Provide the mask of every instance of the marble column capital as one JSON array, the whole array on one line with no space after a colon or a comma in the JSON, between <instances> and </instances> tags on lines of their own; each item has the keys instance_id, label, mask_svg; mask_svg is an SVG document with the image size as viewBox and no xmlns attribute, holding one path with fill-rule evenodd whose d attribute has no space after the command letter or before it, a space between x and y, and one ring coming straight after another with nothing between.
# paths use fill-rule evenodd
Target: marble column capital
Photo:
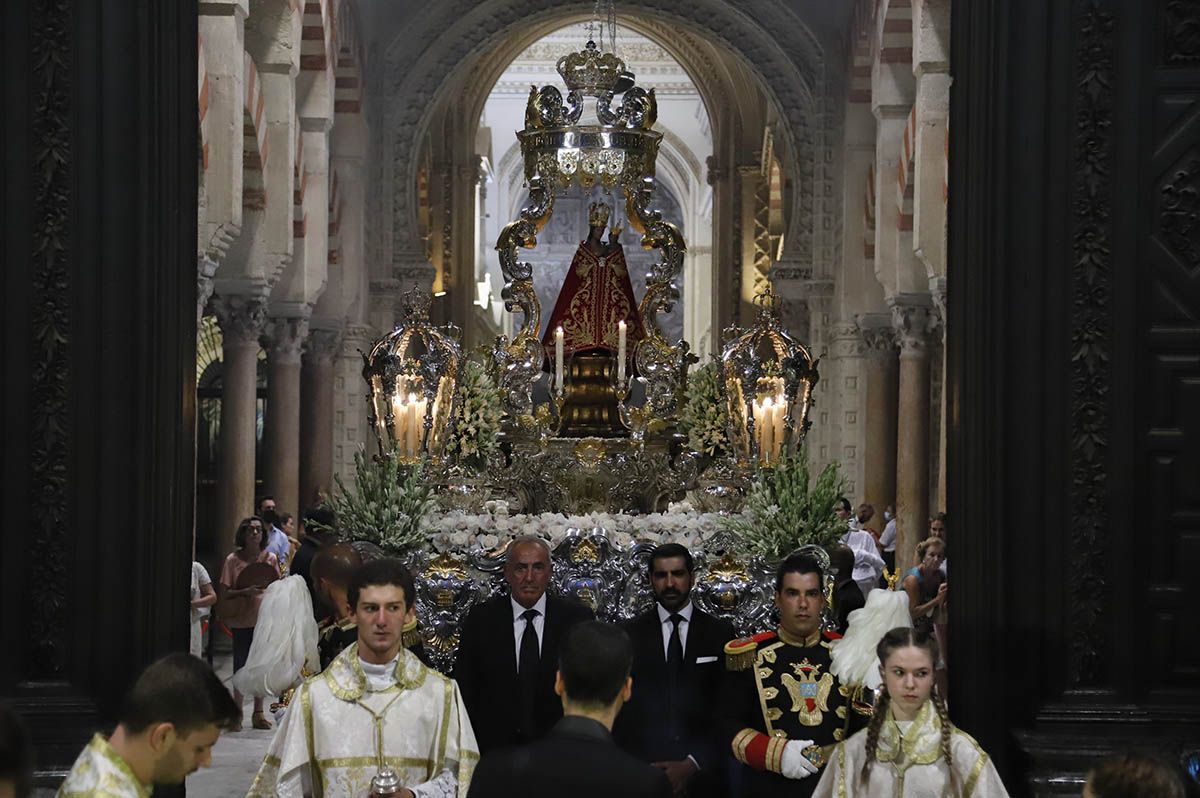
<instances>
[{"instance_id":1,"label":"marble column capital","mask_svg":"<svg viewBox=\"0 0 1200 798\"><path fill-rule=\"evenodd\" d=\"M880 313L858 314L856 318L856 326L863 343L863 352L869 357L879 359L894 357L896 346L896 334L890 316Z\"/></svg>"},{"instance_id":2,"label":"marble column capital","mask_svg":"<svg viewBox=\"0 0 1200 798\"><path fill-rule=\"evenodd\" d=\"M262 334L262 343L268 354L270 361L277 364L300 364L304 341L309 335L309 320L307 316L299 317L273 317L268 319Z\"/></svg>"},{"instance_id":3,"label":"marble column capital","mask_svg":"<svg viewBox=\"0 0 1200 798\"><path fill-rule=\"evenodd\" d=\"M304 343L304 357L318 364L329 364L341 350L342 338L342 331L338 329L312 329Z\"/></svg>"},{"instance_id":4,"label":"marble column capital","mask_svg":"<svg viewBox=\"0 0 1200 798\"><path fill-rule=\"evenodd\" d=\"M349 324L343 329L341 340L341 356L351 356L360 351L364 350L378 337L375 329L368 325Z\"/></svg>"},{"instance_id":5,"label":"marble column capital","mask_svg":"<svg viewBox=\"0 0 1200 798\"><path fill-rule=\"evenodd\" d=\"M896 298L891 304L893 322L902 356L926 356L932 337L931 333L936 325L936 316L933 311L932 300L929 295L919 295L914 297Z\"/></svg>"},{"instance_id":6,"label":"marble column capital","mask_svg":"<svg viewBox=\"0 0 1200 798\"><path fill-rule=\"evenodd\" d=\"M226 346L257 346L259 338L266 324L266 300L261 296L235 295L218 295L212 301L215 314Z\"/></svg>"}]
</instances>

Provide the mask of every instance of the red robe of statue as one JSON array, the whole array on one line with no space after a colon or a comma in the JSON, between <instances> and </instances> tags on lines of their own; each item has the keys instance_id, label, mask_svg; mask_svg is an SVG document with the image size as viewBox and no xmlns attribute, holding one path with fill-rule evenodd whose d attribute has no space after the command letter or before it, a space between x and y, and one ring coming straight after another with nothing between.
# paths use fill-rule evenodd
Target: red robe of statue
<instances>
[{"instance_id":1,"label":"red robe of statue","mask_svg":"<svg viewBox=\"0 0 1200 798\"><path fill-rule=\"evenodd\" d=\"M548 356L553 362L556 327L562 326L564 333L564 351L566 355L591 349L605 349L615 354L618 349L618 323L623 319L627 326L627 356L632 356L634 342L645 336L621 244L609 244L601 255L593 254L585 241L579 246L560 291L543 338Z\"/></svg>"}]
</instances>

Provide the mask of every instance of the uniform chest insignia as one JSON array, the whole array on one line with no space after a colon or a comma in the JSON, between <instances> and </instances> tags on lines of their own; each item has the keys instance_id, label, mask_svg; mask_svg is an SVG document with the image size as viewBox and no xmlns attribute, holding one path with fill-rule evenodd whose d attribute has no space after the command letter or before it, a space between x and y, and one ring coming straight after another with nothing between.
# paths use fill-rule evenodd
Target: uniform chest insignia
<instances>
[{"instance_id":1,"label":"uniform chest insignia","mask_svg":"<svg viewBox=\"0 0 1200 798\"><path fill-rule=\"evenodd\" d=\"M786 673L781 675L780 680L792 699L791 711L798 712L800 723L806 726L821 726L824 712L828 711L828 698L833 686L833 676L829 673L820 674L820 665L813 665L807 658L798 663L794 663L792 667L797 676Z\"/></svg>"}]
</instances>

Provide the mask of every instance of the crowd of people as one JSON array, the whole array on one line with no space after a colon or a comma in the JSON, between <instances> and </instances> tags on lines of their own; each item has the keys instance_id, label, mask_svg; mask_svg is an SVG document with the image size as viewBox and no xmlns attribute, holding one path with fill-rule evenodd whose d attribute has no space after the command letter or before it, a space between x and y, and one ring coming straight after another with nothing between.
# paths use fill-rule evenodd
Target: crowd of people
<instances>
[{"instance_id":1,"label":"crowd of people","mask_svg":"<svg viewBox=\"0 0 1200 798\"><path fill-rule=\"evenodd\" d=\"M264 677L235 677L235 685L259 682L284 695L269 750L249 787L247 796L402 796L406 798L490 798L494 796L800 797L811 796L1003 796L1008 794L988 754L947 714L939 630L946 595L942 536L921 541L918 565L904 575L901 590L876 593L884 565L883 536L871 532L872 507L837 505L849 528L828 559L834 582L833 607L826 607L826 568L810 554L794 553L779 563L774 582L775 628L738 639L728 621L706 613L691 600L696 563L686 546L664 543L649 554L645 575L655 600L648 612L621 626L597 621L587 606L549 592L554 565L548 544L538 537L519 537L509 543L503 574L509 590L474 606L462 623L455 669L446 676L428 665L414 629L416 588L412 574L396 559L363 560L354 549L329 535L297 536L268 508L242 522L218 583L226 622L234 632L235 669L255 670L268 636L298 650L298 659L273 658ZM60 796L147 796L155 784L175 784L209 761L221 730L242 728L242 696L231 692L199 657L175 653L147 667L130 690L111 734L93 737L60 787ZM1186 779L1159 760L1131 754L1105 762L1090 776L1085 796L1185 796ZM32 754L19 718L0 706L0 798L29 795ZM297 628L318 624L314 636L280 634L276 618L254 646L255 614L290 589L299 593ZM202 569L193 571L193 613L212 606L213 586ZM252 567L290 576L279 586L246 585L240 576ZM262 689L247 688L256 700L253 721L265 720ZM869 662L857 670L847 664L864 643ZM287 549L271 548L274 529L282 531Z\"/></svg>"}]
</instances>

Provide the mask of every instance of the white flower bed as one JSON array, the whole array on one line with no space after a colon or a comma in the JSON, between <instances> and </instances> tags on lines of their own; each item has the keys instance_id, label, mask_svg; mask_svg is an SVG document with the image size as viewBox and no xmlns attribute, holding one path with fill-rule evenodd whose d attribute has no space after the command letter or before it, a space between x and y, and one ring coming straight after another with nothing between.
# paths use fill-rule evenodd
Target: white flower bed
<instances>
[{"instance_id":1,"label":"white flower bed","mask_svg":"<svg viewBox=\"0 0 1200 798\"><path fill-rule=\"evenodd\" d=\"M502 501L489 501L483 514L470 514L462 512L432 513L423 518L422 527L437 552L454 551L491 550L507 539L523 535L533 535L544 539L555 545L573 529L589 530L597 527L605 530L613 543L623 547L637 542L662 543L675 542L697 550L717 534L727 517L720 514L698 512L685 502L670 505L667 512L642 515L599 513L569 516L555 513L509 515L506 503Z\"/></svg>"}]
</instances>

